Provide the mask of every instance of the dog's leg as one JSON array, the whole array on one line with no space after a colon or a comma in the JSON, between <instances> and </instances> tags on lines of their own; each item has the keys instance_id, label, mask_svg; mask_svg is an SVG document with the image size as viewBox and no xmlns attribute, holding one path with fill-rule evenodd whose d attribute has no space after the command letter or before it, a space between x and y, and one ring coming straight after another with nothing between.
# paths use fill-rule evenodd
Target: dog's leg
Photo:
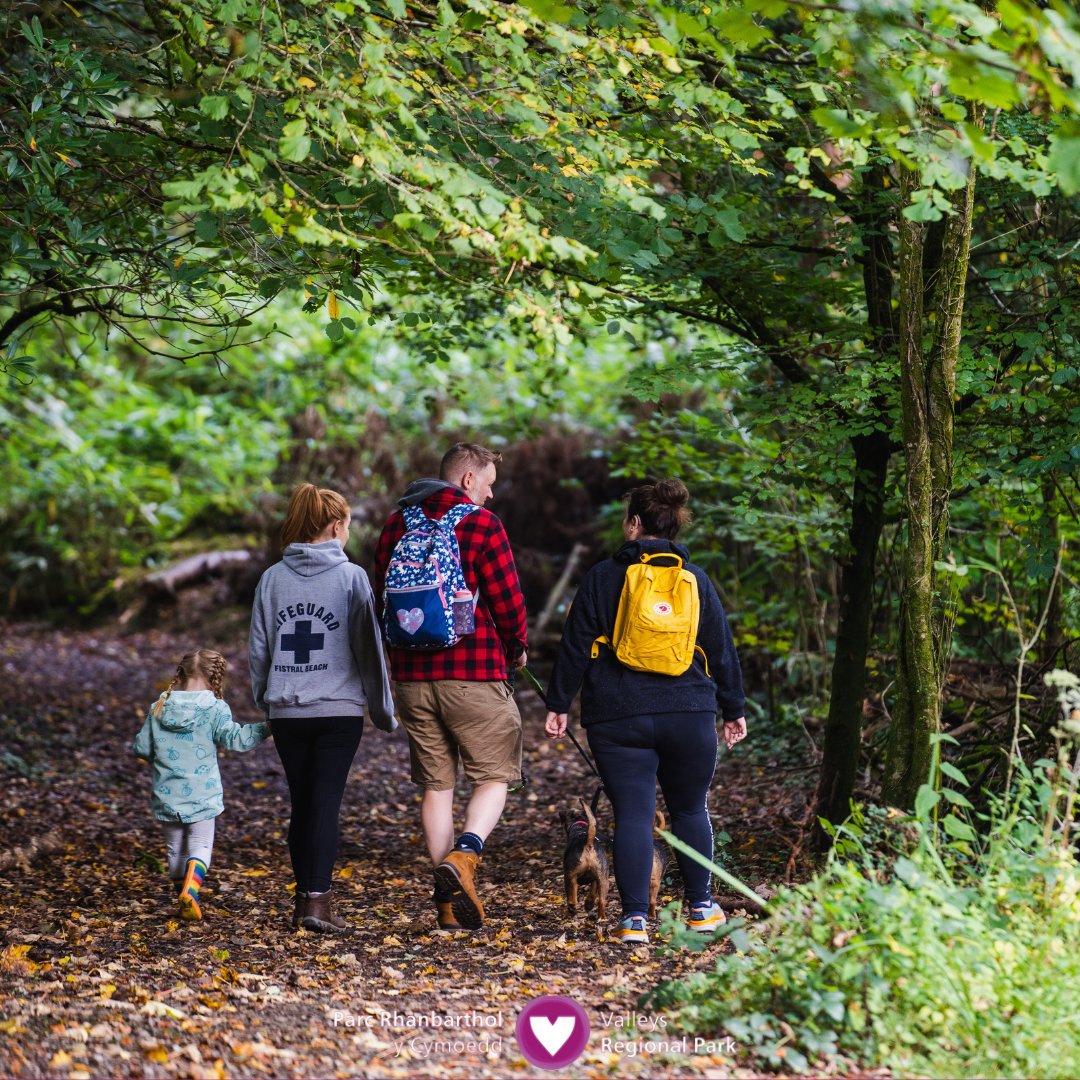
<instances>
[{"instance_id":1,"label":"dog's leg","mask_svg":"<svg viewBox=\"0 0 1080 1080\"><path fill-rule=\"evenodd\" d=\"M609 887L609 880L606 875L602 875L599 879L597 885L597 910L598 920L602 922L606 920L607 899Z\"/></svg>"},{"instance_id":2,"label":"dog's leg","mask_svg":"<svg viewBox=\"0 0 1080 1080\"><path fill-rule=\"evenodd\" d=\"M566 875L564 880L568 911L571 914L576 914L577 909L578 885L576 876Z\"/></svg>"}]
</instances>

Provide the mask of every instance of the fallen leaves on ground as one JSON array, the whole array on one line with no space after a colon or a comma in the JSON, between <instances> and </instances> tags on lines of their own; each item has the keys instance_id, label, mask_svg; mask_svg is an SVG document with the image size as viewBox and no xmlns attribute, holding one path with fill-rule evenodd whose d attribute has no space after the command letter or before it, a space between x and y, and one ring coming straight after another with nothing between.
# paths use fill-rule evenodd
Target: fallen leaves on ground
<instances>
[{"instance_id":1,"label":"fallen leaves on ground","mask_svg":"<svg viewBox=\"0 0 1080 1080\"><path fill-rule=\"evenodd\" d=\"M598 1029L625 1038L611 1018L635 1014L639 997L660 981L711 967L718 944L699 954L620 946L589 915L567 916L562 890L560 809L594 789L585 765L571 745L550 743L542 734L543 707L530 691L517 694L525 725L527 789L510 797L504 819L488 843L479 881L489 920L485 936L435 934L430 874L419 828L419 795L409 780L406 736L365 730L343 805L334 906L354 927L346 936L323 936L291 931L292 893L286 837L289 803L283 772L272 745L220 757L227 809L220 819L201 923L182 922L163 869L164 841L149 812L149 773L128 749L146 709L190 642L160 630L123 636L7 624L0 649L4 686L0 850L26 852L0 895L0 1008L4 1074L17 1077L159 1076L201 1078L281 1076L494 1077L531 1074L514 1041L514 1022L525 1003L542 994L567 994L587 1007L595 1027L590 1046L573 1069L579 1076L749 1076L732 1057L601 1054ZM732 755L722 763L710 804L735 842L736 872L754 885L779 879L792 847L776 815L783 804L800 814L807 792L748 775ZM242 639L223 648L231 663L226 697L239 720L253 720ZM678 898L674 880L665 886L664 900Z\"/></svg>"}]
</instances>

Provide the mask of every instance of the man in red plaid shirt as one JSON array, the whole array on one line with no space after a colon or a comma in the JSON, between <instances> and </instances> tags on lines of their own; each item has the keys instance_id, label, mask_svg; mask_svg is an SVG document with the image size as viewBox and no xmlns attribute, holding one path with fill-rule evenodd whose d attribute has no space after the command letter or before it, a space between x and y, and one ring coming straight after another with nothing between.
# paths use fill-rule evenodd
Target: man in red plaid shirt
<instances>
[{"instance_id":1,"label":"man in red plaid shirt","mask_svg":"<svg viewBox=\"0 0 1080 1080\"><path fill-rule=\"evenodd\" d=\"M435 899L440 930L481 929L485 913L474 883L486 839L501 817L509 785L521 782L522 724L508 678L508 668L525 666L527 641L525 605L510 545L500 519L483 506L491 497L500 455L477 444L458 443L443 456L439 478L414 481L399 502L400 507L419 505L428 517L438 520L454 505L471 502L481 508L465 516L455 529L466 585L476 598L475 632L442 649L388 648L398 713L409 738L412 780L424 788L420 814L425 840L435 868ZM370 576L378 610L382 610L384 584L393 549L406 530L401 509L390 515L380 536ZM474 789L465 811L464 829L455 839L453 797L459 761Z\"/></svg>"}]
</instances>

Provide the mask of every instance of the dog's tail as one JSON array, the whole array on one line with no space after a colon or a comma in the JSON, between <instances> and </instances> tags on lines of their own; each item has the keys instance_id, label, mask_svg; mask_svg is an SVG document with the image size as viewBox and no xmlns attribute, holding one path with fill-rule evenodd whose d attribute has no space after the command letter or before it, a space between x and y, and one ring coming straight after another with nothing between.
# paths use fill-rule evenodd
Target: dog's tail
<instances>
[{"instance_id":1,"label":"dog's tail","mask_svg":"<svg viewBox=\"0 0 1080 1080\"><path fill-rule=\"evenodd\" d=\"M666 831L667 827L666 819L664 813L657 807L654 817L654 834L657 834L661 831Z\"/></svg>"},{"instance_id":2,"label":"dog's tail","mask_svg":"<svg viewBox=\"0 0 1080 1080\"><path fill-rule=\"evenodd\" d=\"M595 840L597 828L597 824L594 810L585 801L583 797L579 799L584 818L588 825L588 831L587 835L586 846L593 844Z\"/></svg>"}]
</instances>

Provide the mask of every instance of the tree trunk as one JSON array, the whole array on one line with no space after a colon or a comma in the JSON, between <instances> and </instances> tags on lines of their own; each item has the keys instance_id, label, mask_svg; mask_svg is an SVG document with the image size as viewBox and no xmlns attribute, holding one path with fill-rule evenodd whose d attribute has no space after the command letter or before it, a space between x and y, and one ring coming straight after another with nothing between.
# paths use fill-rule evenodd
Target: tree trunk
<instances>
[{"instance_id":1,"label":"tree trunk","mask_svg":"<svg viewBox=\"0 0 1080 1080\"><path fill-rule=\"evenodd\" d=\"M855 462L848 555L842 564L835 651L815 812L814 844L824 850L832 840L820 825L821 818L838 825L848 817L859 762L866 683L866 658L869 650L877 549L883 524L884 492L892 443L886 432L874 432L851 439ZM869 171L856 217L864 249L862 272L871 344L879 357L891 356L896 344L890 227L892 197L887 192L887 174L884 166L876 165ZM887 403L883 399L874 403L883 419L887 416Z\"/></svg>"},{"instance_id":2,"label":"tree trunk","mask_svg":"<svg viewBox=\"0 0 1080 1080\"><path fill-rule=\"evenodd\" d=\"M932 282L924 279L927 231L923 224L900 217L900 357L903 434L907 472L905 498L908 531L902 567L901 613L898 646L900 691L886 753L883 797L896 805L910 806L920 786L929 780L933 737L940 728L940 694L946 666L953 614L937 595L935 565L945 554L952 475L956 364L959 352L972 220L974 170L965 186L951 198L953 213L946 222ZM921 181L919 174L906 169L901 180L901 206L908 206ZM934 295L933 321L928 326L923 311L923 294ZM924 354L923 339L927 330L934 335L930 351Z\"/></svg>"},{"instance_id":3,"label":"tree trunk","mask_svg":"<svg viewBox=\"0 0 1080 1080\"><path fill-rule=\"evenodd\" d=\"M828 717L826 721L822 763L816 799L816 816L838 825L848 817L859 762L866 677L866 659L869 647L877 547L883 524L884 489L891 448L890 440L884 432L853 439L856 472L853 489L849 556L842 565L838 621ZM815 828L815 844L820 848L827 845L829 838L820 825Z\"/></svg>"}]
</instances>

